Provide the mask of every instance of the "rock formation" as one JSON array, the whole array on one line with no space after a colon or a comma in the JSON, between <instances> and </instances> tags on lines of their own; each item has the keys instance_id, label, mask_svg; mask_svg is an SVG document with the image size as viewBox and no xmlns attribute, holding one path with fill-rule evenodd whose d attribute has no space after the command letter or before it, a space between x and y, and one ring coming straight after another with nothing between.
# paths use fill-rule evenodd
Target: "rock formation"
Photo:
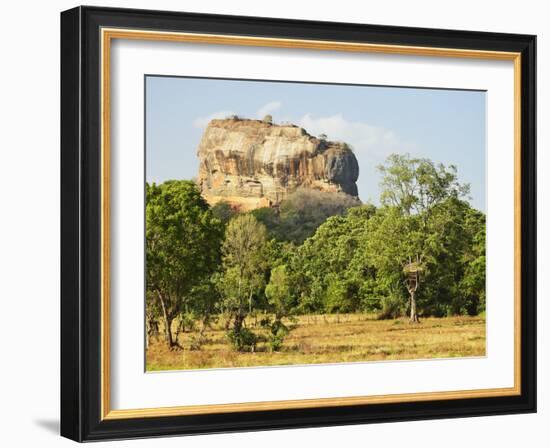
<instances>
[{"instance_id":1,"label":"rock formation","mask_svg":"<svg viewBox=\"0 0 550 448\"><path fill-rule=\"evenodd\" d=\"M266 206L276 206L289 194L299 188L308 188L330 192L344 192L355 197L358 193L356 183L359 172L358 163L353 153L345 143L327 141L311 136L304 129L294 125L278 125L265 121L235 118L211 120L202 137L198 150L200 162L198 181L203 196L211 205L223 199L243 211Z\"/></svg>"}]
</instances>

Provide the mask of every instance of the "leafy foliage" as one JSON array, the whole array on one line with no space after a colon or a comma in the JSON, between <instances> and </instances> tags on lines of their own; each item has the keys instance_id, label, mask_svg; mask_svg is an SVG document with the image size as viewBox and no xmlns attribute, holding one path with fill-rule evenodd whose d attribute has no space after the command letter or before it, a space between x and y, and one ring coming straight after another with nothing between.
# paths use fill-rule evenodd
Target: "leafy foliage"
<instances>
[{"instance_id":1,"label":"leafy foliage","mask_svg":"<svg viewBox=\"0 0 550 448\"><path fill-rule=\"evenodd\" d=\"M213 319L223 316L226 323L227 337L236 351L255 351L259 342L266 342L271 351L281 350L286 336L293 329L296 315L314 313L377 312L380 318L398 318L408 312L413 322L416 316L475 315L485 311L485 214L471 207L465 199L470 187L459 182L455 168L404 155L391 155L380 169L382 175L380 207L360 203L349 195L308 190L299 190L282 202L279 208L262 208L241 214L222 201L210 208L191 181L170 181L160 185L147 185L146 227L147 275L146 313L149 338L158 330L157 319L163 320L167 343L171 346L177 345L177 333L194 327L200 336L192 336L191 349L201 349L203 331ZM413 260L421 268L413 291L409 286L405 266ZM262 330L255 330L250 321L256 321L260 313Z\"/></svg>"},{"instance_id":2,"label":"leafy foliage","mask_svg":"<svg viewBox=\"0 0 550 448\"><path fill-rule=\"evenodd\" d=\"M292 278L287 273L287 269L285 265L279 265L271 270L271 274L269 283L265 289L265 293L268 303L268 309L274 316L273 322L268 319L264 321L264 326L268 327L270 331L269 343L272 351L278 351L282 346L284 339L288 334L291 329L283 322L283 318L288 317L292 318L296 304L295 296L293 290Z\"/></svg>"},{"instance_id":3,"label":"leafy foliage","mask_svg":"<svg viewBox=\"0 0 550 448\"><path fill-rule=\"evenodd\" d=\"M218 267L220 260L220 243L223 233L222 225L213 215L194 183L187 181L170 181L158 186L154 184L146 186L146 251L147 267L146 272L147 296L157 301L157 305L151 305L150 310L161 310L167 343L171 346L177 345L172 333L172 321L200 302L203 309L202 301L194 300L195 295Z\"/></svg>"},{"instance_id":4,"label":"leafy foliage","mask_svg":"<svg viewBox=\"0 0 550 448\"><path fill-rule=\"evenodd\" d=\"M406 309L405 303L402 298L398 295L390 295L382 297L381 302L381 309L379 315L379 319L395 319L401 317L405 313Z\"/></svg>"},{"instance_id":5,"label":"leafy foliage","mask_svg":"<svg viewBox=\"0 0 550 448\"><path fill-rule=\"evenodd\" d=\"M227 335L233 347L237 350L242 352L247 351L254 352L256 348L258 341L258 336L247 328L242 328L238 329L238 330L234 328L228 331Z\"/></svg>"},{"instance_id":6,"label":"leafy foliage","mask_svg":"<svg viewBox=\"0 0 550 448\"><path fill-rule=\"evenodd\" d=\"M231 340L238 350L244 350L251 347L249 343L251 340L248 334L249 330L243 329L244 320L257 306L261 298L261 294L265 285L266 271L268 267L266 254L267 238L267 232L265 226L257 221L250 213L234 217L227 226L222 247L223 260L222 261L223 273L218 281L219 289L222 296L221 305L233 323L232 329L230 333Z\"/></svg>"},{"instance_id":7,"label":"leafy foliage","mask_svg":"<svg viewBox=\"0 0 550 448\"><path fill-rule=\"evenodd\" d=\"M220 201L213 205L211 209L213 216L219 219L224 225L228 223L238 212L234 209L233 209L229 203L224 201Z\"/></svg>"},{"instance_id":8,"label":"leafy foliage","mask_svg":"<svg viewBox=\"0 0 550 448\"><path fill-rule=\"evenodd\" d=\"M278 212L270 208L263 208L253 211L254 216L266 226L272 236L281 241L290 241L301 245L305 240L313 235L319 226L328 218L335 215L342 215L350 208L360 204L357 198L344 193L323 192L310 189L299 189L281 202Z\"/></svg>"},{"instance_id":9,"label":"leafy foliage","mask_svg":"<svg viewBox=\"0 0 550 448\"><path fill-rule=\"evenodd\" d=\"M392 154L387 158L386 163L378 167L382 175L380 200L383 205L398 207L403 213L409 215L414 212L423 213L437 203L450 197L459 198L466 196L470 191L470 185L458 183L457 168L453 165L446 167L442 164L436 164L427 158L411 158L409 154Z\"/></svg>"}]
</instances>

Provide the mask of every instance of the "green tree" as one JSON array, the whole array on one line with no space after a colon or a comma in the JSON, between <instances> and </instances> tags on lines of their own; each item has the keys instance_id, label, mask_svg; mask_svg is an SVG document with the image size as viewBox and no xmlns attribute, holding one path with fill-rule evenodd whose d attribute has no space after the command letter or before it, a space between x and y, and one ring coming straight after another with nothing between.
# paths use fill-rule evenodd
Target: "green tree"
<instances>
[{"instance_id":1,"label":"green tree","mask_svg":"<svg viewBox=\"0 0 550 448\"><path fill-rule=\"evenodd\" d=\"M242 329L245 319L252 311L255 305L254 301L263 291L268 264L266 255L267 233L265 226L257 221L251 214L243 214L235 217L228 223L225 234L225 239L222 246L223 273L218 280L218 287L222 297L222 306L232 322L232 328L229 335L236 348L240 350L249 349L253 350L255 345L254 335L248 330Z\"/></svg>"},{"instance_id":2,"label":"green tree","mask_svg":"<svg viewBox=\"0 0 550 448\"><path fill-rule=\"evenodd\" d=\"M409 215L413 213L420 214L427 211L434 205L450 197L459 198L467 196L471 190L469 184L461 184L458 179L456 166L452 165L436 164L428 158L413 158L408 154L390 154L383 165L377 167L382 176L380 184L381 192L380 200L383 205L398 207L404 214Z\"/></svg>"},{"instance_id":3,"label":"green tree","mask_svg":"<svg viewBox=\"0 0 550 448\"><path fill-rule=\"evenodd\" d=\"M155 296L150 290L146 290L145 311L145 326L146 334L145 332L146 342L146 349L149 349L150 339L158 337L159 333L159 318L162 314L162 311L158 302L155 298Z\"/></svg>"},{"instance_id":4,"label":"green tree","mask_svg":"<svg viewBox=\"0 0 550 448\"><path fill-rule=\"evenodd\" d=\"M270 236L280 241L288 241L300 245L308 238L313 236L318 227L331 216L342 215L350 208L360 205L359 199L346 193L330 192L324 192L311 189L300 188L291 194L281 202L278 210L271 208L263 208L253 211L254 216L267 227Z\"/></svg>"},{"instance_id":5,"label":"green tree","mask_svg":"<svg viewBox=\"0 0 550 448\"><path fill-rule=\"evenodd\" d=\"M366 251L369 255L369 259L376 271L376 281L379 288L386 297L397 297L404 289L404 275L403 268L410 260L416 260L420 256L425 256L423 249L423 239L425 235L420 230L419 217L405 215L396 207L384 207L369 222L369 236ZM409 297L410 321L415 323L418 319L416 308L416 296L413 292Z\"/></svg>"},{"instance_id":6,"label":"green tree","mask_svg":"<svg viewBox=\"0 0 550 448\"><path fill-rule=\"evenodd\" d=\"M350 297L348 286L344 280L336 274L330 273L326 279L327 285L325 293L325 308L328 313L332 313L349 312L353 310L353 297Z\"/></svg>"},{"instance_id":7,"label":"green tree","mask_svg":"<svg viewBox=\"0 0 550 448\"><path fill-rule=\"evenodd\" d=\"M273 208L269 207L262 207L253 210L249 213L255 217L257 221L263 224L266 228L270 237L274 238L280 241L285 240L281 232L279 214L277 210Z\"/></svg>"},{"instance_id":8,"label":"green tree","mask_svg":"<svg viewBox=\"0 0 550 448\"><path fill-rule=\"evenodd\" d=\"M189 181L169 181L160 185L146 184L146 276L147 296L149 300L158 300L157 305L149 305L148 310L159 310L164 324L166 342L170 348L177 346L177 341L173 334L172 324L175 318L182 315L191 304L193 291L209 278L219 264L220 256L220 247L223 231L220 221L213 217L208 205L201 196L196 185Z\"/></svg>"},{"instance_id":9,"label":"green tree","mask_svg":"<svg viewBox=\"0 0 550 448\"><path fill-rule=\"evenodd\" d=\"M469 209L464 220L465 226L471 239L466 251L464 253L462 259L464 270L463 278L461 279L460 290L464 293L465 308L468 314L474 315L485 311L486 285L486 252L485 215L477 210Z\"/></svg>"},{"instance_id":10,"label":"green tree","mask_svg":"<svg viewBox=\"0 0 550 448\"><path fill-rule=\"evenodd\" d=\"M400 221L394 213L385 224L407 227L408 232L398 234L396 240L406 239L409 241L387 242L392 249L401 251L400 254L391 254L391 259L401 258L402 268L408 276L408 286L410 309L410 322L417 322L418 318L416 302L416 294L429 257L433 257L441 241L431 229L429 225L438 224L431 219L433 211L437 205L451 199L458 200L469 193L469 184L462 184L458 181L457 170L453 164L448 167L442 164L436 164L429 159L421 158L411 158L409 154L404 155L392 154L387 159L385 164L378 167L382 175L381 188L381 204L398 209L404 219Z\"/></svg>"},{"instance_id":11,"label":"green tree","mask_svg":"<svg viewBox=\"0 0 550 448\"><path fill-rule=\"evenodd\" d=\"M291 287L289 278L286 267L285 265L280 265L271 270L270 280L265 290L265 294L268 300L269 305L273 306L273 311L277 319L281 319L289 314L294 304L291 292Z\"/></svg>"},{"instance_id":12,"label":"green tree","mask_svg":"<svg viewBox=\"0 0 550 448\"><path fill-rule=\"evenodd\" d=\"M344 312L355 311L364 305L368 307L368 301L371 297L371 285L374 274L368 259L368 255L362 246L367 239L367 222L376 213L376 208L369 204L348 209L344 216L334 216L329 218L320 226L312 237L307 239L297 251L297 262L289 265L299 271L301 278L305 279L305 284L301 285L300 306L301 312Z\"/></svg>"},{"instance_id":13,"label":"green tree","mask_svg":"<svg viewBox=\"0 0 550 448\"><path fill-rule=\"evenodd\" d=\"M468 203L452 197L435 205L423 214L405 215L396 207L384 207L369 223L368 253L376 271L376 282L385 297L393 303L394 298L405 293L403 286L404 275L403 268L411 261L421 261L421 270L419 274L419 281L423 286L413 294L409 293L409 309L411 322L415 322L415 308L419 307L427 314L439 316L450 314L476 314L483 307L485 283L484 260L485 253L484 242L484 215L470 207Z\"/></svg>"},{"instance_id":14,"label":"green tree","mask_svg":"<svg viewBox=\"0 0 550 448\"><path fill-rule=\"evenodd\" d=\"M193 288L190 295L190 304L191 314L193 321L200 320L200 327L198 336L193 338L191 345L191 349L200 349L205 340L204 334L206 330L210 325L211 321L215 320L216 313L219 311L218 307L220 299L220 295L215 282L216 276L215 274L210 277Z\"/></svg>"},{"instance_id":15,"label":"green tree","mask_svg":"<svg viewBox=\"0 0 550 448\"><path fill-rule=\"evenodd\" d=\"M425 288L420 298L422 307L430 313L436 315L455 314L477 314L479 304L484 300L485 280L484 260L485 254L484 240L485 236L485 221L484 214L471 208L467 202L453 198L449 198L433 207L427 220L428 236L425 241L426 251L430 256L426 261L427 271L425 277ZM482 270L476 269L480 266L476 262L482 261ZM464 279L468 273L469 279Z\"/></svg>"},{"instance_id":16,"label":"green tree","mask_svg":"<svg viewBox=\"0 0 550 448\"><path fill-rule=\"evenodd\" d=\"M211 207L213 216L219 219L223 224L227 224L238 212L233 208L231 206L228 202L224 201L220 201Z\"/></svg>"},{"instance_id":17,"label":"green tree","mask_svg":"<svg viewBox=\"0 0 550 448\"><path fill-rule=\"evenodd\" d=\"M288 326L283 322L283 318L288 318L293 316L296 304L295 297L293 293L292 280L288 273L285 265L279 265L271 270L270 280L265 289L265 294L268 301L269 309L274 315L273 321L269 323L270 333L270 346L273 351L278 351L282 345L285 337L287 336L290 330Z\"/></svg>"}]
</instances>

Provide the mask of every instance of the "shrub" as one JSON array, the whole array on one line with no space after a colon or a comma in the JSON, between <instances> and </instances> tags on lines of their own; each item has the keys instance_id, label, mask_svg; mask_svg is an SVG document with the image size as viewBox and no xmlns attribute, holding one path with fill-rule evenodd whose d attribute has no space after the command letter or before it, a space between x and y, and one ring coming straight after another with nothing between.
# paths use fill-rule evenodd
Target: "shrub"
<instances>
[{"instance_id":1,"label":"shrub","mask_svg":"<svg viewBox=\"0 0 550 448\"><path fill-rule=\"evenodd\" d=\"M378 315L378 319L395 319L399 317L403 316L406 310L405 304L402 298L396 295L392 295L381 298L381 303L382 309Z\"/></svg>"},{"instance_id":2,"label":"shrub","mask_svg":"<svg viewBox=\"0 0 550 448\"><path fill-rule=\"evenodd\" d=\"M276 319L272 320L268 318L262 320L261 324L263 328L268 328L270 333L267 338L267 342L272 352L278 351L283 347L284 340L291 330L291 328L287 327L280 319Z\"/></svg>"},{"instance_id":3,"label":"shrub","mask_svg":"<svg viewBox=\"0 0 550 448\"><path fill-rule=\"evenodd\" d=\"M191 336L189 349L192 351L200 351L204 343L208 342L207 341L206 337L203 335L199 334L198 336Z\"/></svg>"},{"instance_id":4,"label":"shrub","mask_svg":"<svg viewBox=\"0 0 550 448\"><path fill-rule=\"evenodd\" d=\"M258 341L257 335L250 330L246 328L241 328L238 332L233 329L230 330L227 335L234 349L243 352L254 352Z\"/></svg>"}]
</instances>

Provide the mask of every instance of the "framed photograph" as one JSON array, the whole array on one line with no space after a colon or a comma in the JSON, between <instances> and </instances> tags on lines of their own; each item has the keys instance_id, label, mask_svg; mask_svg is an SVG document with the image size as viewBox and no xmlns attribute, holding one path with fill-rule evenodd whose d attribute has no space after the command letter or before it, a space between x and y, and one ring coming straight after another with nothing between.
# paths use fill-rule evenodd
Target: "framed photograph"
<instances>
[{"instance_id":1,"label":"framed photograph","mask_svg":"<svg viewBox=\"0 0 550 448\"><path fill-rule=\"evenodd\" d=\"M535 36L89 7L79 7L61 13L61 281L61 434L80 441L536 412L536 269Z\"/></svg>"}]
</instances>

